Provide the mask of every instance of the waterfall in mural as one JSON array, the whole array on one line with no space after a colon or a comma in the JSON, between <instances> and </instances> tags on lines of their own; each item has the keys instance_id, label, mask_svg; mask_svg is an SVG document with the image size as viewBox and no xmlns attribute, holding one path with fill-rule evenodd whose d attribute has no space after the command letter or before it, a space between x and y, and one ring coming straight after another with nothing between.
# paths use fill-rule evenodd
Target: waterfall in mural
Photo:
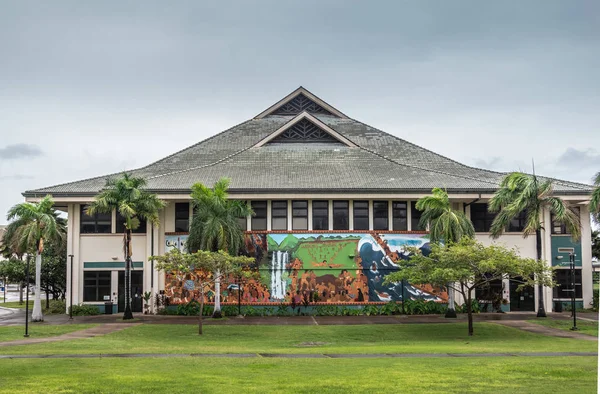
<instances>
[{"instance_id":1,"label":"waterfall in mural","mask_svg":"<svg viewBox=\"0 0 600 394\"><path fill-rule=\"evenodd\" d=\"M288 262L288 252L280 251L273 251L272 255L271 274L271 298L281 300L285 298L286 285L286 281L282 279L282 275L286 266Z\"/></svg>"}]
</instances>

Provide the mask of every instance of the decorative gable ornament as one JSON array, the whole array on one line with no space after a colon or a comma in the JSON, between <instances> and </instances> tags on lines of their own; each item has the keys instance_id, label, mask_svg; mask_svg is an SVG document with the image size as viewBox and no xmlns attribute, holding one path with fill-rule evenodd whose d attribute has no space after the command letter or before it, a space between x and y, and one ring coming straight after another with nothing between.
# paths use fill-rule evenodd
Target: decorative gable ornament
<instances>
[{"instance_id":1,"label":"decorative gable ornament","mask_svg":"<svg viewBox=\"0 0 600 394\"><path fill-rule=\"evenodd\" d=\"M270 143L291 143L314 142L341 143L331 135L314 124L310 121L304 118L287 129L269 142Z\"/></svg>"},{"instance_id":2,"label":"decorative gable ornament","mask_svg":"<svg viewBox=\"0 0 600 394\"><path fill-rule=\"evenodd\" d=\"M291 100L286 103L275 110L271 115L297 115L303 112L307 112L313 114L329 115L333 115L333 114L306 96L302 93L301 93L295 97Z\"/></svg>"}]
</instances>

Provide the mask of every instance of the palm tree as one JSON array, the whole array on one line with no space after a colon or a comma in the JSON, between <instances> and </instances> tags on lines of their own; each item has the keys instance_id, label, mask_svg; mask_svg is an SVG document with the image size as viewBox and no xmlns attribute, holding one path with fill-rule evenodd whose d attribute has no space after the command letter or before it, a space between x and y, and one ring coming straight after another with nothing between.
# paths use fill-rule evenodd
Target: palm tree
<instances>
[{"instance_id":1,"label":"palm tree","mask_svg":"<svg viewBox=\"0 0 600 394\"><path fill-rule=\"evenodd\" d=\"M564 224L570 232L573 239L579 239L581 233L580 222L577 212L560 198L553 195L553 186L551 180L539 180L535 174L531 175L519 172L514 172L505 176L502 180L499 188L489 202L488 206L489 212L498 212L491 226L490 231L493 238L498 238L513 219L519 216L522 212L526 212L525 225L522 235L526 238L535 233L536 243L537 259L542 260L542 246L541 231L544 227L543 212L548 209L554 216L555 220ZM543 298L543 286L539 284L538 317L546 317Z\"/></svg>"},{"instance_id":2,"label":"palm tree","mask_svg":"<svg viewBox=\"0 0 600 394\"><path fill-rule=\"evenodd\" d=\"M250 207L242 201L228 199L228 189L230 181L226 178L220 178L211 189L200 183L193 184L191 194L195 211L190 229L187 245L190 252L201 250L215 252L222 250L226 251L233 256L238 256L244 244L243 232L238 222L239 218L248 216L253 213ZM215 304L213 316L217 318L221 317L220 300L220 271L215 271Z\"/></svg>"},{"instance_id":3,"label":"palm tree","mask_svg":"<svg viewBox=\"0 0 600 394\"><path fill-rule=\"evenodd\" d=\"M600 171L595 176L593 180L595 187L592 193L590 204L590 211L596 224L600 225Z\"/></svg>"},{"instance_id":4,"label":"palm tree","mask_svg":"<svg viewBox=\"0 0 600 394\"><path fill-rule=\"evenodd\" d=\"M452 209L452 205L446 191L439 188L433 188L432 195L421 198L417 201L416 206L418 210L423 211L420 222L422 228L429 228L430 241L434 243L446 242L447 244L459 242L464 237L473 238L475 233L472 222L467 218L464 212ZM449 299L448 308L445 316L448 318L457 318L454 306L454 293L450 286L448 286Z\"/></svg>"},{"instance_id":5,"label":"palm tree","mask_svg":"<svg viewBox=\"0 0 600 394\"><path fill-rule=\"evenodd\" d=\"M446 191L439 188L433 188L432 195L421 198L417 201L416 206L418 210L423 211L420 222L421 227L425 228L429 227L430 238L431 242L439 243L437 242L455 243L464 237L472 238L474 235L474 228L472 223L462 211L453 209Z\"/></svg>"},{"instance_id":6,"label":"palm tree","mask_svg":"<svg viewBox=\"0 0 600 394\"><path fill-rule=\"evenodd\" d=\"M43 321L40 295L41 283L41 271L42 253L44 249L44 241L59 241L65 236L66 232L64 220L58 217L58 213L53 208L54 202L51 196L47 195L38 203L22 203L14 206L8 211L7 220L16 220L11 224L12 228L7 233L11 237L6 239L7 245L15 254L31 253L36 252L36 265L35 292L34 305L32 313L32 321Z\"/></svg>"},{"instance_id":7,"label":"palm tree","mask_svg":"<svg viewBox=\"0 0 600 394\"><path fill-rule=\"evenodd\" d=\"M131 307L131 260L132 256L131 237L132 231L138 228L141 220L147 220L155 226L160 226L159 211L167 205L154 194L145 190L147 183L143 177L136 177L124 172L121 177L107 179L105 187L95 198L94 202L87 207L86 212L89 216L98 213L110 213L115 209L124 219L123 249L125 262L125 303L124 320L133 319Z\"/></svg>"}]
</instances>

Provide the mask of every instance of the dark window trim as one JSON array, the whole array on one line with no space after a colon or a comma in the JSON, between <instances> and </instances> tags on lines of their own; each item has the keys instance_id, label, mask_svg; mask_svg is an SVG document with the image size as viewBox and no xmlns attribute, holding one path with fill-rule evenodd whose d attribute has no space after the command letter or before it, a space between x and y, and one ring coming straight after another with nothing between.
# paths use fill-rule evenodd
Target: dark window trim
<instances>
[{"instance_id":1,"label":"dark window trim","mask_svg":"<svg viewBox=\"0 0 600 394\"><path fill-rule=\"evenodd\" d=\"M257 231L263 231L267 230L267 221L268 215L267 210L268 206L266 200L252 200L251 203L251 207L255 214L251 219L251 229ZM259 223L265 225L259 225Z\"/></svg>"},{"instance_id":2,"label":"dark window trim","mask_svg":"<svg viewBox=\"0 0 600 394\"><path fill-rule=\"evenodd\" d=\"M408 201L392 201L392 229L395 231L408 231ZM403 228L397 228L396 222L399 221L401 222L403 219L404 223ZM401 205L405 205L402 209Z\"/></svg>"},{"instance_id":3,"label":"dark window trim","mask_svg":"<svg viewBox=\"0 0 600 394\"><path fill-rule=\"evenodd\" d=\"M271 229L276 231L287 230L288 226L288 200L271 200ZM285 228L281 229L274 229L274 219L285 219ZM278 214L275 210L281 210L286 212L284 213Z\"/></svg>"},{"instance_id":4,"label":"dark window trim","mask_svg":"<svg viewBox=\"0 0 600 394\"><path fill-rule=\"evenodd\" d=\"M308 225L308 200L292 200L292 230L308 230L309 226ZM297 218L301 219L306 218L306 228L295 228L294 223L294 219L295 219ZM297 211L302 211L303 209L306 213L298 214ZM299 205L302 204L306 206L301 206L296 207L293 205Z\"/></svg>"},{"instance_id":5,"label":"dark window trim","mask_svg":"<svg viewBox=\"0 0 600 394\"><path fill-rule=\"evenodd\" d=\"M329 200L312 200L312 230L329 230ZM315 218L322 219L324 224L323 228L315 228L315 222L316 224ZM325 215L315 215L315 211L325 210ZM316 205L322 207L315 207L315 202Z\"/></svg>"},{"instance_id":6,"label":"dark window trim","mask_svg":"<svg viewBox=\"0 0 600 394\"><path fill-rule=\"evenodd\" d=\"M83 204L80 207L80 234L108 234L112 233L112 220L113 216L112 213L97 213L91 216L86 214L85 210L88 206ZM94 231L84 231L83 225L89 226L92 225L94 226ZM99 226L103 226L101 227L105 229L108 224L108 231L99 231Z\"/></svg>"},{"instance_id":7,"label":"dark window trim","mask_svg":"<svg viewBox=\"0 0 600 394\"><path fill-rule=\"evenodd\" d=\"M174 224L175 222L175 232L189 232L190 224L190 202L176 202L175 205ZM187 210L183 209L178 209L178 207L182 207L187 206Z\"/></svg>"},{"instance_id":8,"label":"dark window trim","mask_svg":"<svg viewBox=\"0 0 600 394\"><path fill-rule=\"evenodd\" d=\"M83 286L83 302L96 302L100 301L104 302L104 297L99 295L106 292L100 292L100 289L103 288L109 291L107 295L111 296L112 276L110 271L84 271ZM95 288L95 299L86 299L85 297L87 293L86 290L86 289ZM109 284L107 285L100 285L100 280L107 280L108 278ZM92 280L96 283L93 285L88 285L86 281L92 281ZM90 274L94 274L94 278L89 278Z\"/></svg>"},{"instance_id":9,"label":"dark window trim","mask_svg":"<svg viewBox=\"0 0 600 394\"><path fill-rule=\"evenodd\" d=\"M385 200L373 200L373 230L389 230L389 207L390 209L389 201ZM381 219L385 219L385 226L380 226L376 223ZM377 205L385 206L385 209L381 208L376 208L376 204Z\"/></svg>"},{"instance_id":10,"label":"dark window trim","mask_svg":"<svg viewBox=\"0 0 600 394\"><path fill-rule=\"evenodd\" d=\"M426 231L426 228L422 228L419 223L422 215L422 211L417 210L416 207L416 201L411 201L410 203L411 215L411 231Z\"/></svg>"},{"instance_id":11,"label":"dark window trim","mask_svg":"<svg viewBox=\"0 0 600 394\"><path fill-rule=\"evenodd\" d=\"M565 291L566 289L570 289L571 287L570 269L566 268L554 270L555 276L558 286L553 288L553 299L571 299L572 292ZM579 299L583 298L582 276L583 268L575 268L575 298ZM560 272L560 279L558 273Z\"/></svg>"},{"instance_id":12,"label":"dark window trim","mask_svg":"<svg viewBox=\"0 0 600 394\"><path fill-rule=\"evenodd\" d=\"M349 206L350 204L348 200L333 200L332 204L333 218L333 230L349 230L349 223L350 225L349 216L349 211L350 213ZM342 222L340 225L340 221ZM345 220L345 224L343 223Z\"/></svg>"},{"instance_id":13,"label":"dark window trim","mask_svg":"<svg viewBox=\"0 0 600 394\"><path fill-rule=\"evenodd\" d=\"M491 226L496 216L496 213L489 212L487 203L472 203L470 210L471 213L470 218L476 232L490 232Z\"/></svg>"},{"instance_id":14,"label":"dark window trim","mask_svg":"<svg viewBox=\"0 0 600 394\"><path fill-rule=\"evenodd\" d=\"M370 205L368 200L353 200L353 229L356 230L370 231L370 223L369 216L370 210L369 205ZM357 223L357 219L364 219L367 218L367 223L366 228L357 228ZM359 216L356 211L359 210L362 212L366 210L366 215L362 213ZM357 203L363 206L366 202L366 207L357 208Z\"/></svg>"}]
</instances>

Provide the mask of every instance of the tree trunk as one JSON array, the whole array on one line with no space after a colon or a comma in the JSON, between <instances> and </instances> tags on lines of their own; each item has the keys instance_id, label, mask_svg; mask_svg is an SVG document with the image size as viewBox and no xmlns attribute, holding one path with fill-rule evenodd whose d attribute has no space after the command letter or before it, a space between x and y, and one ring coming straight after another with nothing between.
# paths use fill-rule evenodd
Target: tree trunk
<instances>
[{"instance_id":1,"label":"tree trunk","mask_svg":"<svg viewBox=\"0 0 600 394\"><path fill-rule=\"evenodd\" d=\"M469 336L473 336L473 316L472 305L471 292L472 291L468 290L467 303L468 323L468 334Z\"/></svg>"},{"instance_id":2,"label":"tree trunk","mask_svg":"<svg viewBox=\"0 0 600 394\"><path fill-rule=\"evenodd\" d=\"M203 284L200 285L202 286L201 293L200 305L199 318L199 335L202 335L203 333L203 324L202 320L204 303L204 292L203 288L204 288Z\"/></svg>"},{"instance_id":3,"label":"tree trunk","mask_svg":"<svg viewBox=\"0 0 600 394\"><path fill-rule=\"evenodd\" d=\"M32 322L43 322L43 315L41 305L41 285L40 287L41 281L41 263L42 257L40 252L38 251L36 255L36 259L35 286L35 291L34 304L32 314Z\"/></svg>"},{"instance_id":4,"label":"tree trunk","mask_svg":"<svg viewBox=\"0 0 600 394\"><path fill-rule=\"evenodd\" d=\"M133 319L132 311L131 306L131 245L131 230L127 229L126 228L124 237L125 257L126 261L125 262L125 308L124 313L123 320L129 320Z\"/></svg>"},{"instance_id":5,"label":"tree trunk","mask_svg":"<svg viewBox=\"0 0 600 394\"><path fill-rule=\"evenodd\" d=\"M214 309L212 317L215 318L222 318L221 308L220 301L220 272L218 269L215 274L215 298Z\"/></svg>"},{"instance_id":6,"label":"tree trunk","mask_svg":"<svg viewBox=\"0 0 600 394\"><path fill-rule=\"evenodd\" d=\"M46 309L47 311L50 307L49 302L49 292L50 291L46 290Z\"/></svg>"},{"instance_id":7,"label":"tree trunk","mask_svg":"<svg viewBox=\"0 0 600 394\"><path fill-rule=\"evenodd\" d=\"M20 283L19 300L19 305L22 305L23 303L23 291L25 287L25 283L23 282Z\"/></svg>"},{"instance_id":8,"label":"tree trunk","mask_svg":"<svg viewBox=\"0 0 600 394\"><path fill-rule=\"evenodd\" d=\"M446 318L457 318L457 315L455 310L454 289L448 285L447 287L448 297L448 308L445 315Z\"/></svg>"},{"instance_id":9,"label":"tree trunk","mask_svg":"<svg viewBox=\"0 0 600 394\"><path fill-rule=\"evenodd\" d=\"M543 286L540 282L538 285L538 308L537 317L546 317L546 313L545 311L543 294L544 290ZM537 228L536 233L536 245L537 259L540 260L542 259L542 247L541 230Z\"/></svg>"}]
</instances>

